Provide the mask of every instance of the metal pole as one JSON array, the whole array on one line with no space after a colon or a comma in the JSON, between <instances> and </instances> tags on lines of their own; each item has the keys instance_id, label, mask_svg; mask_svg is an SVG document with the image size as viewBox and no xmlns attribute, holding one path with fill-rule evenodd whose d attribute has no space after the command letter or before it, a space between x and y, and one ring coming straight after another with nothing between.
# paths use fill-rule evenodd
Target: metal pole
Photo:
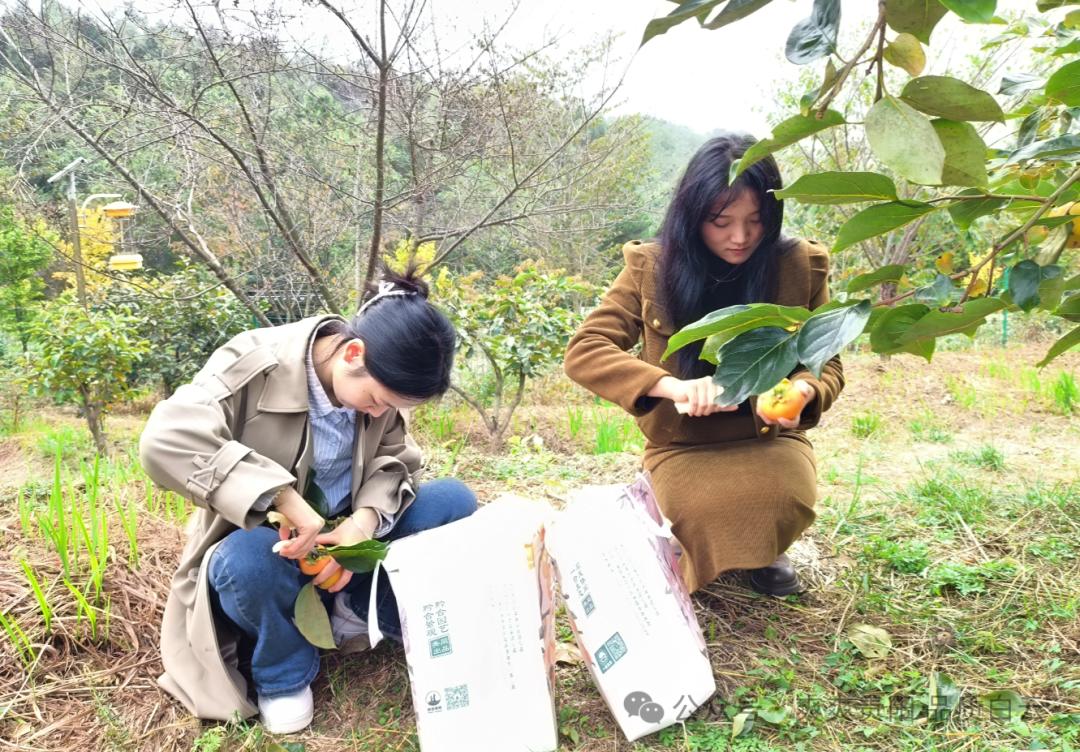
<instances>
[{"instance_id":1,"label":"metal pole","mask_svg":"<svg viewBox=\"0 0 1080 752\"><path fill-rule=\"evenodd\" d=\"M1008 311L1007 309L1003 311L1002 326L1002 347L1007 347L1008 341ZM1003 273L1002 282L1002 289L1006 290L1008 289L1010 268L1007 267Z\"/></svg>"},{"instance_id":2,"label":"metal pole","mask_svg":"<svg viewBox=\"0 0 1080 752\"><path fill-rule=\"evenodd\" d=\"M78 208L76 200L76 194L75 171L73 169L69 174L69 188L68 192L69 214L71 226L71 240L74 259L77 290L77 296L80 304L85 310L89 310L86 297L85 280L82 259L78 218Z\"/></svg>"}]
</instances>

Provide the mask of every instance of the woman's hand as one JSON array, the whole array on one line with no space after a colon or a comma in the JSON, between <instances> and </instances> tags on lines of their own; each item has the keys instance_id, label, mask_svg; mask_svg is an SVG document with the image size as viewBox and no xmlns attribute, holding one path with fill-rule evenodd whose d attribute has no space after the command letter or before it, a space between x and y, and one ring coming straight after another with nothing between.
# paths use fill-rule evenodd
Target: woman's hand
<instances>
[{"instance_id":1,"label":"woman's hand","mask_svg":"<svg viewBox=\"0 0 1080 752\"><path fill-rule=\"evenodd\" d=\"M301 495L294 488L284 488L275 501L275 509L287 518L289 525L282 524L279 529L280 541L287 541L285 546L280 547L279 553L286 558L298 560L307 555L313 548L325 522L321 516L311 508ZM297 531L295 537L289 538L293 530Z\"/></svg>"},{"instance_id":2,"label":"woman's hand","mask_svg":"<svg viewBox=\"0 0 1080 752\"><path fill-rule=\"evenodd\" d=\"M378 521L378 514L369 508L362 508L344 520L332 531L319 534L315 540L316 544L322 546L352 545L370 539ZM327 592L335 593L343 589L351 579L353 572L342 567L336 561L332 561L314 577L313 582L318 585L333 576L334 572L341 571L341 577Z\"/></svg>"},{"instance_id":3,"label":"woman's hand","mask_svg":"<svg viewBox=\"0 0 1080 752\"><path fill-rule=\"evenodd\" d=\"M801 421L801 411L818 396L813 385L804 380L799 379L791 383L790 389L797 391L802 399L802 404L793 418L778 417L774 418L769 415L765 414L764 405L765 394L759 396L757 404L757 413L762 422L768 425L778 425L784 428L793 429L797 428Z\"/></svg>"},{"instance_id":4,"label":"woman's hand","mask_svg":"<svg viewBox=\"0 0 1080 752\"><path fill-rule=\"evenodd\" d=\"M678 411L694 417L706 416L719 412L728 412L736 410L739 406L723 406L715 403L716 398L722 393L722 388L715 384L711 376L688 380L682 380L669 376L662 377L648 394L649 396L665 398L673 401Z\"/></svg>"}]
</instances>

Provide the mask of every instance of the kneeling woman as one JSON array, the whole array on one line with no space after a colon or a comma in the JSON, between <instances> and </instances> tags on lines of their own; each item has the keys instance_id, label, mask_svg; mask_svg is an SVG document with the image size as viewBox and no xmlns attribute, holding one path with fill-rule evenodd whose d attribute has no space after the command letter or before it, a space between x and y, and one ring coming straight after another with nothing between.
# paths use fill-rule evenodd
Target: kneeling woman
<instances>
[{"instance_id":1,"label":"kneeling woman","mask_svg":"<svg viewBox=\"0 0 1080 752\"><path fill-rule=\"evenodd\" d=\"M475 496L462 483L445 478L420 485L421 453L408 433L400 412L448 390L456 332L446 317L427 301L427 285L408 274L383 281L350 322L332 315L242 333L216 351L193 380L155 408L141 436L141 462L153 481L192 500L199 507L165 609L162 627L162 686L200 718L223 720L260 713L263 724L273 733L295 732L309 725L314 711L310 686L319 669L319 651L302 636L292 621L296 594L311 578L301 573L296 562L318 545L346 545L373 538L389 541L465 517L476 509ZM314 577L317 584L339 575L324 600L331 612L336 639L362 636L373 617L388 636L401 638L396 603L386 581L381 581L377 616L367 613L372 576L354 575L333 562ZM280 511L294 526L293 536L278 554L272 551L280 533L265 523L269 509ZM323 533L324 520L317 508L329 519L344 518L331 532Z\"/></svg>"},{"instance_id":2,"label":"kneeling woman","mask_svg":"<svg viewBox=\"0 0 1080 752\"><path fill-rule=\"evenodd\" d=\"M767 594L784 595L798 591L801 585L784 552L813 521L816 492L816 462L804 430L813 427L844 386L839 358L828 361L819 380L800 366L789 376L808 400L797 420L779 423L757 414L755 397L737 406L721 407L713 403L718 391L710 376L715 367L698 359L702 345L688 346L661 363L669 338L675 331L717 309L736 304L767 302L813 309L828 301L828 254L818 243L786 239L781 233L783 205L772 192L782 187L778 168L771 156L754 164L729 185L729 169L754 142L750 137L726 136L711 139L692 158L666 214L658 243L629 242L623 249L626 265L597 309L588 316L568 346L564 367L570 378L634 415L647 440L643 464L650 472L660 504L684 550L679 566L691 592L705 586L727 569L749 569L751 586ZM641 341L639 356L628 353Z\"/></svg>"}]
</instances>

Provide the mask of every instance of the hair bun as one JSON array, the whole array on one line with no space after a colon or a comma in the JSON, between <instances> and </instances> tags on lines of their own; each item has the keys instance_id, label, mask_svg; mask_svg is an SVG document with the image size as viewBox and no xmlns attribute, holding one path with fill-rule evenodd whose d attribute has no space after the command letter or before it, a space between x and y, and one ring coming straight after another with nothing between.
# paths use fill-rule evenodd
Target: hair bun
<instances>
[{"instance_id":1,"label":"hair bun","mask_svg":"<svg viewBox=\"0 0 1080 752\"><path fill-rule=\"evenodd\" d=\"M425 299L429 297L429 285L422 278L417 265L414 261L402 272L397 272L383 264L380 279L369 283L367 290L369 294L376 294L378 290L378 281L390 282L396 289L415 294Z\"/></svg>"}]
</instances>

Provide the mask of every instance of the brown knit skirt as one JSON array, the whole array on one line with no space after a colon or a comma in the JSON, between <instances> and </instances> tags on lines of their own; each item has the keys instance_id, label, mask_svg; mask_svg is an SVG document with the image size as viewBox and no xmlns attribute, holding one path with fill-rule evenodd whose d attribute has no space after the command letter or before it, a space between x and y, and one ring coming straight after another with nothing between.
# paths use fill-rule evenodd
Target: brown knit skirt
<instances>
[{"instance_id":1,"label":"brown knit skirt","mask_svg":"<svg viewBox=\"0 0 1080 752\"><path fill-rule=\"evenodd\" d=\"M771 440L752 439L701 445L648 446L642 463L650 473L659 505L673 524L673 531L684 549L679 563L688 588L692 592L710 583L723 571L767 566L789 547L815 519L816 464L811 444L801 433L783 433Z\"/></svg>"}]
</instances>

